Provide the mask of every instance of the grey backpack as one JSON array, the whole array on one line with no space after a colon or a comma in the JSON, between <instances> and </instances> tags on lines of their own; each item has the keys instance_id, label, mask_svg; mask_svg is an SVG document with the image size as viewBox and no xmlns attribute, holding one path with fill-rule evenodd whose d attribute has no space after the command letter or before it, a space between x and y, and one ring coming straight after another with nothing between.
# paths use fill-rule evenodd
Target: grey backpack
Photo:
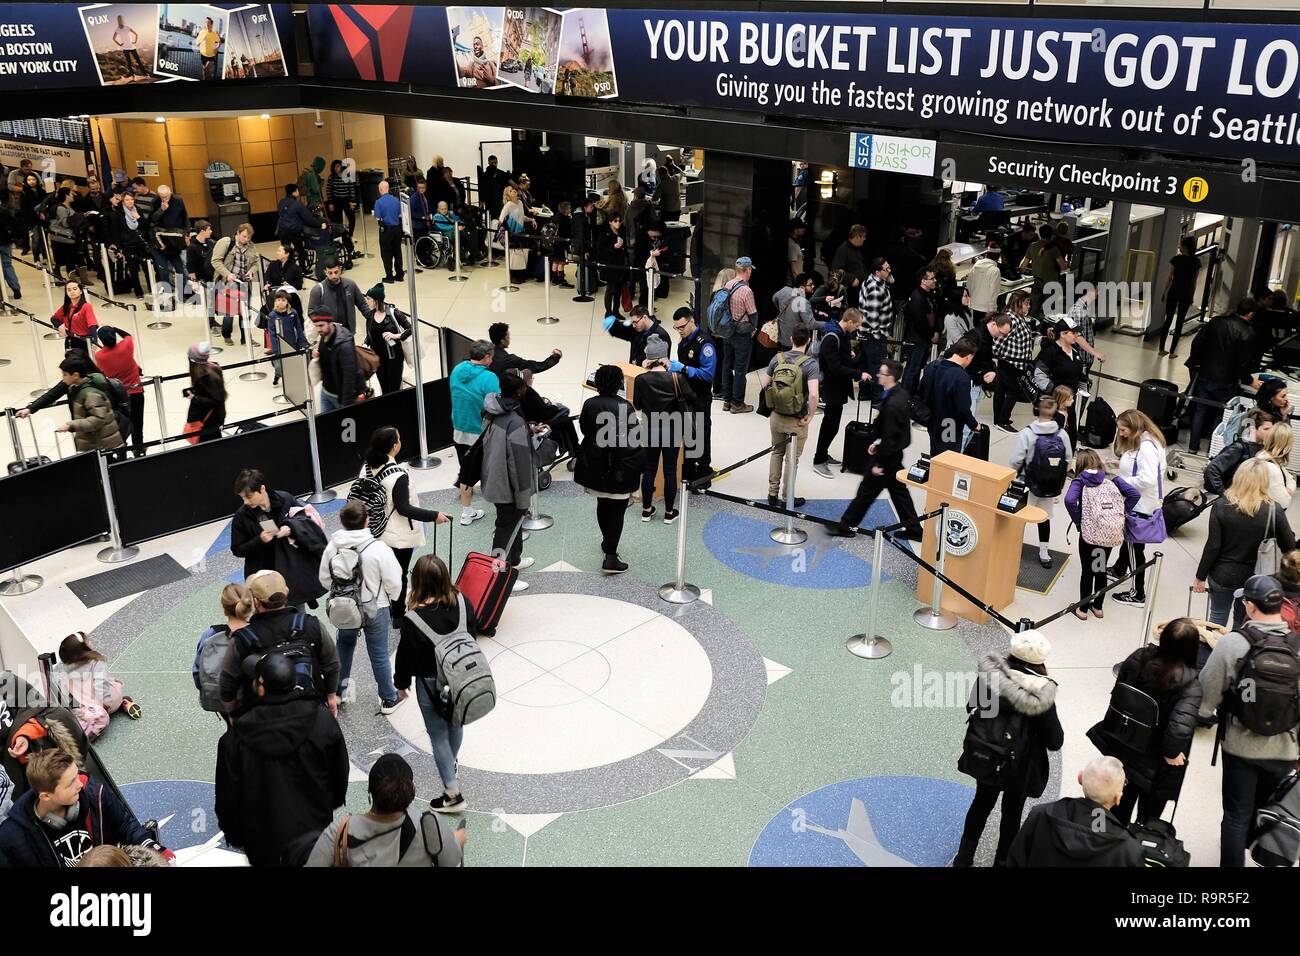
<instances>
[{"instance_id":1,"label":"grey backpack","mask_svg":"<svg viewBox=\"0 0 1300 956\"><path fill-rule=\"evenodd\" d=\"M408 614L407 618L432 642L438 667L434 698L444 709L446 717L453 726L463 726L483 717L495 707L496 697L495 684L486 656L468 632L464 598L458 597L459 620L455 631L447 635L440 635L433 631L417 612Z\"/></svg>"},{"instance_id":2,"label":"grey backpack","mask_svg":"<svg viewBox=\"0 0 1300 956\"><path fill-rule=\"evenodd\" d=\"M373 540L358 547L340 547L331 558L328 567L331 579L330 589L326 602L327 618L337 629L358 630L374 616L375 604L367 606L363 598L363 572L361 554L372 544Z\"/></svg>"},{"instance_id":3,"label":"grey backpack","mask_svg":"<svg viewBox=\"0 0 1300 956\"><path fill-rule=\"evenodd\" d=\"M219 691L221 673L228 650L234 638L226 624L212 626L213 633L201 642L197 656L197 680L200 692L200 706L206 711L223 713L227 710L222 704Z\"/></svg>"}]
</instances>

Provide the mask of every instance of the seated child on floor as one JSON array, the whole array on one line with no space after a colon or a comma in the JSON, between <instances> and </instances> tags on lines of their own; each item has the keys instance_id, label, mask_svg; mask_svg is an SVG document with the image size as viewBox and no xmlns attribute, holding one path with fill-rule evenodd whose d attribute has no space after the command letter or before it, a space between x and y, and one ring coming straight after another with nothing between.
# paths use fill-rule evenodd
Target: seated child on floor
<instances>
[{"instance_id":1,"label":"seated child on floor","mask_svg":"<svg viewBox=\"0 0 1300 956\"><path fill-rule=\"evenodd\" d=\"M109 671L104 657L91 646L83 631L65 637L59 648L60 663L53 668L53 679L56 685L75 700L74 712L89 739L97 738L108 726L110 715L120 708L132 719L140 719L141 709L130 697L124 696L122 682Z\"/></svg>"}]
</instances>

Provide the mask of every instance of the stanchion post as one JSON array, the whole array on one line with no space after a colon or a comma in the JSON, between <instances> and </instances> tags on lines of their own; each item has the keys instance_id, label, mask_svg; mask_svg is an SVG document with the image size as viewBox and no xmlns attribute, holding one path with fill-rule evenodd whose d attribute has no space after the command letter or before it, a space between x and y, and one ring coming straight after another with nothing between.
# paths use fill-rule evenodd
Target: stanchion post
<instances>
[{"instance_id":1,"label":"stanchion post","mask_svg":"<svg viewBox=\"0 0 1300 956\"><path fill-rule=\"evenodd\" d=\"M26 575L20 566L11 570L9 578L0 583L0 596L10 597L28 594L40 588L43 583L43 578L38 575Z\"/></svg>"},{"instance_id":2,"label":"stanchion post","mask_svg":"<svg viewBox=\"0 0 1300 956\"><path fill-rule=\"evenodd\" d=\"M539 513L537 507L537 501L538 493L535 487L530 501L529 512L522 525L524 531L537 531L549 529L554 523L553 517L545 514Z\"/></svg>"},{"instance_id":3,"label":"stanchion post","mask_svg":"<svg viewBox=\"0 0 1300 956\"><path fill-rule=\"evenodd\" d=\"M149 285L153 306L155 321L148 323L147 328L154 330L163 330L171 327L172 323L157 317L162 313L162 308L156 282L156 276L151 259L145 258L146 275Z\"/></svg>"},{"instance_id":4,"label":"stanchion post","mask_svg":"<svg viewBox=\"0 0 1300 956\"><path fill-rule=\"evenodd\" d=\"M946 554L946 537L947 519L949 503L941 502L937 530L936 569L931 606L918 609L913 616L915 621L923 627L933 630L945 630L955 628L957 621L955 615L945 612L942 607L943 582L939 576L943 574Z\"/></svg>"},{"instance_id":5,"label":"stanchion post","mask_svg":"<svg viewBox=\"0 0 1300 956\"><path fill-rule=\"evenodd\" d=\"M491 216L485 205L483 208L483 221L485 225L486 237L485 244L487 248L487 267L490 268L494 267L495 263L493 259L493 232L491 228Z\"/></svg>"},{"instance_id":6,"label":"stanchion post","mask_svg":"<svg viewBox=\"0 0 1300 956\"><path fill-rule=\"evenodd\" d=\"M797 472L797 437L792 433L787 438L787 444L785 465L786 505L787 512L794 511L795 487ZM771 539L781 544L789 546L802 544L808 539L807 531L795 528L793 515L788 513L784 526L773 528L770 532Z\"/></svg>"},{"instance_id":7,"label":"stanchion post","mask_svg":"<svg viewBox=\"0 0 1300 956\"><path fill-rule=\"evenodd\" d=\"M254 334L257 329L256 325L252 322L251 307L244 310L243 323L246 333L249 361L256 361L253 343ZM238 376L240 381L260 381L268 377L266 373L254 367L250 367ZM268 317L268 322L273 320Z\"/></svg>"},{"instance_id":8,"label":"stanchion post","mask_svg":"<svg viewBox=\"0 0 1300 956\"><path fill-rule=\"evenodd\" d=\"M689 500L690 495L687 484L683 479L679 489L679 510L676 549L675 580L660 586L658 593L661 599L671 604L684 605L692 603L700 598L700 588L685 581L685 566L687 523Z\"/></svg>"},{"instance_id":9,"label":"stanchion post","mask_svg":"<svg viewBox=\"0 0 1300 956\"><path fill-rule=\"evenodd\" d=\"M166 450L167 426L161 376L153 376L151 380L154 390L156 408L160 432L160 450Z\"/></svg>"},{"instance_id":10,"label":"stanchion post","mask_svg":"<svg viewBox=\"0 0 1300 956\"><path fill-rule=\"evenodd\" d=\"M438 467L442 463L439 458L429 454L426 423L426 413L421 360L422 354L420 328L414 271L414 239L409 233L406 237L407 254L412 267L406 271L407 277L414 356L414 366L419 447L420 455L408 464L419 471Z\"/></svg>"},{"instance_id":11,"label":"stanchion post","mask_svg":"<svg viewBox=\"0 0 1300 956\"><path fill-rule=\"evenodd\" d=\"M885 532L877 530L874 535L875 540L872 567L871 585L866 630L849 638L847 644L847 649L855 656L866 659L881 659L892 653L892 643L886 639L878 636L876 632L883 560L884 556Z\"/></svg>"},{"instance_id":12,"label":"stanchion post","mask_svg":"<svg viewBox=\"0 0 1300 956\"><path fill-rule=\"evenodd\" d=\"M56 309L52 292L52 283L50 273L51 260L49 255L48 242L44 229L37 228L37 234L40 238L43 251L42 256L42 277L50 313L52 316ZM57 332L46 336L50 338L58 338Z\"/></svg>"},{"instance_id":13,"label":"stanchion post","mask_svg":"<svg viewBox=\"0 0 1300 956\"><path fill-rule=\"evenodd\" d=\"M1162 567L1163 556L1162 552L1154 552L1154 563L1146 590L1146 601L1142 618L1142 630L1139 647L1145 646L1151 633L1152 622Z\"/></svg>"},{"instance_id":14,"label":"stanchion post","mask_svg":"<svg viewBox=\"0 0 1300 956\"><path fill-rule=\"evenodd\" d=\"M115 291L112 282L112 273L107 244L101 244L101 261L104 268L104 280L106 288L108 291L108 298L112 299L116 298Z\"/></svg>"},{"instance_id":15,"label":"stanchion post","mask_svg":"<svg viewBox=\"0 0 1300 956\"><path fill-rule=\"evenodd\" d=\"M652 317L655 313L655 287L657 283L658 270L657 269L647 269L643 271L643 275L647 284L648 302L648 312Z\"/></svg>"},{"instance_id":16,"label":"stanchion post","mask_svg":"<svg viewBox=\"0 0 1300 956\"><path fill-rule=\"evenodd\" d=\"M550 267L551 263L549 255L543 255L544 277L544 315L538 318L537 323L545 325L549 325L558 323L559 319L551 314L550 296L551 288Z\"/></svg>"},{"instance_id":17,"label":"stanchion post","mask_svg":"<svg viewBox=\"0 0 1300 956\"><path fill-rule=\"evenodd\" d=\"M519 292L519 287L514 285L511 280L509 254L510 249L509 240L509 229L505 228L501 231L505 239L503 259L505 264L507 277L506 284L498 288L497 292L510 293Z\"/></svg>"},{"instance_id":18,"label":"stanchion post","mask_svg":"<svg viewBox=\"0 0 1300 956\"><path fill-rule=\"evenodd\" d=\"M43 356L42 338L38 333L35 320L29 318L28 322L31 328L35 362L40 381L44 383L48 381ZM36 397L45 393L44 386L30 391L30 397Z\"/></svg>"},{"instance_id":19,"label":"stanchion post","mask_svg":"<svg viewBox=\"0 0 1300 956\"><path fill-rule=\"evenodd\" d=\"M448 281L459 282L466 281L468 277L462 274L461 267L461 257L460 240L461 224L458 222L454 222L453 235L454 245L453 249L455 270L454 275L448 277Z\"/></svg>"},{"instance_id":20,"label":"stanchion post","mask_svg":"<svg viewBox=\"0 0 1300 956\"><path fill-rule=\"evenodd\" d=\"M110 525L111 546L103 549L97 554L98 560L104 563L114 564L128 561L139 555L139 549L135 547L127 547L123 545L114 499L112 492L106 453L99 449L96 453L98 462L106 509Z\"/></svg>"},{"instance_id":21,"label":"stanchion post","mask_svg":"<svg viewBox=\"0 0 1300 956\"><path fill-rule=\"evenodd\" d=\"M323 489L315 420L316 412L313 390L311 386L309 376L306 403L306 416L308 425L310 452L314 484L314 493L306 499L310 504L322 504L333 500L338 496L333 489ZM310 353L304 353L305 363L310 367Z\"/></svg>"},{"instance_id":22,"label":"stanchion post","mask_svg":"<svg viewBox=\"0 0 1300 956\"><path fill-rule=\"evenodd\" d=\"M16 463L21 471L25 471L27 467L27 462L18 431L16 410L11 408L6 410L6 414L12 445L16 458Z\"/></svg>"}]
</instances>

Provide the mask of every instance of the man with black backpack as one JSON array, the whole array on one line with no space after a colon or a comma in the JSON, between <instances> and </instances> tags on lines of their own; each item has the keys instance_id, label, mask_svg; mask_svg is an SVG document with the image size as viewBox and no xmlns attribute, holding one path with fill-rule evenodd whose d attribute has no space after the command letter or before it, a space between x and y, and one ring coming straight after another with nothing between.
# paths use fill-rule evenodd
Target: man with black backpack
<instances>
[{"instance_id":1,"label":"man with black backpack","mask_svg":"<svg viewBox=\"0 0 1300 956\"><path fill-rule=\"evenodd\" d=\"M1030 492L1029 503L1044 510L1048 516L1038 524L1039 562L1044 569L1051 569L1052 561L1048 546L1051 524L1056 500L1064 490L1068 467L1074 455L1069 437L1056 420L1057 404L1054 399L1045 397L1039 400L1037 419L1019 432L1009 465L1022 476Z\"/></svg>"},{"instance_id":2,"label":"man with black backpack","mask_svg":"<svg viewBox=\"0 0 1300 956\"><path fill-rule=\"evenodd\" d=\"M796 459L801 456L808 434L808 428L817 406L820 377L818 359L806 354L812 334L806 325L796 325L790 334L792 348L775 356L761 376L766 403L770 411L770 435L773 446L770 457L768 491L768 504L779 507L786 499L780 496L789 436L794 436L795 447L792 453ZM794 497L795 507L802 506L803 499ZM793 496L794 489L786 488L787 495Z\"/></svg>"},{"instance_id":3,"label":"man with black backpack","mask_svg":"<svg viewBox=\"0 0 1300 956\"><path fill-rule=\"evenodd\" d=\"M1262 450L1264 440L1274 425L1273 417L1264 409L1254 409L1244 416L1241 431L1235 439L1227 444L1206 464L1203 474L1204 490L1222 496L1231 485L1234 475L1242 462L1253 458Z\"/></svg>"},{"instance_id":4,"label":"man with black backpack","mask_svg":"<svg viewBox=\"0 0 1300 956\"><path fill-rule=\"evenodd\" d=\"M1248 832L1255 815L1300 758L1300 635L1293 634L1281 614L1285 592L1275 577L1256 574L1235 595L1244 602L1247 620L1241 627L1220 638L1199 676L1204 690L1200 713L1205 718L1221 706L1218 737L1224 751L1220 867L1243 867Z\"/></svg>"},{"instance_id":5,"label":"man with black backpack","mask_svg":"<svg viewBox=\"0 0 1300 956\"><path fill-rule=\"evenodd\" d=\"M280 573L272 570L257 572L245 582L254 598L254 613L247 626L238 632L239 639L233 642L222 669L220 684L220 698L227 708L233 710L243 691L243 700L253 700L250 676L244 669L245 660L273 649L292 656L298 662L297 685L302 695L323 700L332 714L337 718L338 690L340 663L335 643L314 615L305 614L288 604L288 586Z\"/></svg>"}]
</instances>

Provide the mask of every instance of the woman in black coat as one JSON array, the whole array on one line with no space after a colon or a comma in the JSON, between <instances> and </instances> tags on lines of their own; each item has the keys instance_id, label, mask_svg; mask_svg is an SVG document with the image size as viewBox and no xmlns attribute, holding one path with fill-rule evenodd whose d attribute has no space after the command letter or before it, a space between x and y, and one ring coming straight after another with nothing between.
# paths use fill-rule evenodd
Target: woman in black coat
<instances>
[{"instance_id":1,"label":"woman in black coat","mask_svg":"<svg viewBox=\"0 0 1300 956\"><path fill-rule=\"evenodd\" d=\"M1013 633L1007 658L989 655L980 661L977 681L968 710L970 714L966 742L958 769L966 773L978 773L970 744L976 735L975 721L1002 721L1014 740L1014 750L1019 757L997 782L977 781L976 793L967 814L959 848L952 865L956 867L971 867L986 821L1001 793L1001 821L994 866L1004 865L1012 843L1019 830L1026 799L1042 796L1049 777L1048 752L1059 750L1063 744L1063 731L1055 708L1056 684L1048 675L1044 664L1051 647L1042 635L1033 630Z\"/></svg>"},{"instance_id":2,"label":"woman in black coat","mask_svg":"<svg viewBox=\"0 0 1300 956\"><path fill-rule=\"evenodd\" d=\"M597 521L602 533L603 573L608 574L624 573L629 567L619 559L618 548L630 495L635 489L643 471L644 451L636 444L636 414L631 404L617 394L624 384L623 371L614 365L604 365L597 369L594 382L598 395L585 401L580 414L582 440L579 447L574 481L597 498Z\"/></svg>"},{"instance_id":3,"label":"woman in black coat","mask_svg":"<svg viewBox=\"0 0 1300 956\"><path fill-rule=\"evenodd\" d=\"M1110 737L1103 720L1088 730L1088 737L1103 754L1118 758L1124 765L1126 780L1121 800L1113 812L1121 822L1128 824L1136 804L1138 822L1160 817L1169 799L1177 800L1182 784L1203 694L1196 667L1200 638L1196 625L1189 618L1177 618L1162 628L1158 645L1148 645L1133 652L1120 666L1116 682L1135 688L1154 699L1158 707L1159 723L1152 729L1148 746L1142 751L1135 750Z\"/></svg>"},{"instance_id":4,"label":"woman in black coat","mask_svg":"<svg viewBox=\"0 0 1300 956\"><path fill-rule=\"evenodd\" d=\"M620 215L613 215L599 231L596 243L596 261L600 268L601 279L606 283L604 300L605 316L621 316L622 290L629 281L629 249L628 232Z\"/></svg>"},{"instance_id":5,"label":"woman in black coat","mask_svg":"<svg viewBox=\"0 0 1300 956\"><path fill-rule=\"evenodd\" d=\"M1066 385L1077 394L1082 384L1087 383L1087 372L1080 355L1075 349L1077 334L1075 324L1069 318L1063 318L1050 327L1042 340L1042 344L1036 364L1046 375L1050 386L1045 393L1050 395L1055 386ZM1076 433L1076 402L1068 411L1067 432L1072 435ZM1040 389L1044 383L1038 382Z\"/></svg>"}]
</instances>

